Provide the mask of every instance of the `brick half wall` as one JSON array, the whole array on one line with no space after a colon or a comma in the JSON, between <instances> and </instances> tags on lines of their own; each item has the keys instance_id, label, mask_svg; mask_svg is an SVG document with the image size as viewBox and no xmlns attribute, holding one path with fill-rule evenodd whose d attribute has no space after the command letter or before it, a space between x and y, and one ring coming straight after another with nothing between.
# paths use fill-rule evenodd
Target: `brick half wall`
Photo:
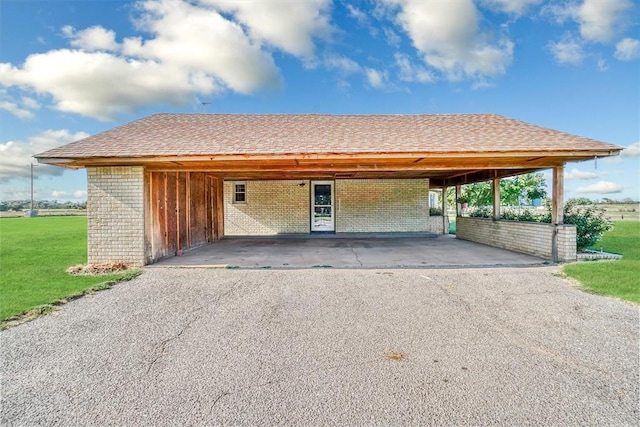
<instances>
[{"instance_id":1,"label":"brick half wall","mask_svg":"<svg viewBox=\"0 0 640 427\"><path fill-rule=\"evenodd\" d=\"M553 260L554 225L546 224L516 221L495 220L482 218L456 217L456 234L458 238L535 256L549 260ZM556 225L557 235L557 256L559 262L570 262L576 260L576 230L574 225Z\"/></svg>"},{"instance_id":2,"label":"brick half wall","mask_svg":"<svg viewBox=\"0 0 640 427\"><path fill-rule=\"evenodd\" d=\"M87 213L88 219L88 263L122 262L126 264L140 266L145 264L144 225L144 172L143 167L87 167L88 189Z\"/></svg>"}]
</instances>

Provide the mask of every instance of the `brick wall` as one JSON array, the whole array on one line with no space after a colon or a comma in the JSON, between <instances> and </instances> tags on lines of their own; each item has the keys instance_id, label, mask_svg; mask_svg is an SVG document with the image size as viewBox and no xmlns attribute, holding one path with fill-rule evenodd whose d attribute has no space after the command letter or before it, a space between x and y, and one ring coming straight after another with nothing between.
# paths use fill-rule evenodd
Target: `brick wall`
<instances>
[{"instance_id":1,"label":"brick wall","mask_svg":"<svg viewBox=\"0 0 640 427\"><path fill-rule=\"evenodd\" d=\"M145 261L144 244L144 175L142 167L87 167L88 187L88 202L87 206L88 226L88 263L123 262L130 265L144 265Z\"/></svg>"},{"instance_id":2,"label":"brick wall","mask_svg":"<svg viewBox=\"0 0 640 427\"><path fill-rule=\"evenodd\" d=\"M306 233L310 233L310 208L309 181L291 180L277 180L272 181L246 181L246 204L232 204L233 190L233 181L224 182L224 231L226 236L251 235L264 235ZM305 186L299 186L301 182L305 182Z\"/></svg>"},{"instance_id":3,"label":"brick wall","mask_svg":"<svg viewBox=\"0 0 640 427\"><path fill-rule=\"evenodd\" d=\"M458 238L540 257L551 260L553 256L553 242L554 226L550 224L545 224L515 221L495 221L491 219L462 217L457 217L456 224L456 234ZM576 231L574 225L558 225L557 230L557 245L558 261L563 262L576 261Z\"/></svg>"},{"instance_id":4,"label":"brick wall","mask_svg":"<svg viewBox=\"0 0 640 427\"><path fill-rule=\"evenodd\" d=\"M431 232L437 234L448 234L449 230L449 221L448 217L438 216L429 216L427 222L427 226L426 231Z\"/></svg>"},{"instance_id":5,"label":"brick wall","mask_svg":"<svg viewBox=\"0 0 640 427\"><path fill-rule=\"evenodd\" d=\"M356 179L354 180L336 180L335 184L336 200L336 232L413 232L428 231L429 215L429 181L425 179Z\"/></svg>"},{"instance_id":6,"label":"brick wall","mask_svg":"<svg viewBox=\"0 0 640 427\"><path fill-rule=\"evenodd\" d=\"M429 182L425 179L361 179L357 180L336 180L334 189L336 232L411 232L430 231L442 234L442 217L429 217L428 192ZM233 203L233 181L225 181L224 186L225 216L225 235L229 236L310 233L310 181L290 180L278 181L243 181L246 185L247 201L243 204ZM303 188L298 184L305 182Z\"/></svg>"}]
</instances>

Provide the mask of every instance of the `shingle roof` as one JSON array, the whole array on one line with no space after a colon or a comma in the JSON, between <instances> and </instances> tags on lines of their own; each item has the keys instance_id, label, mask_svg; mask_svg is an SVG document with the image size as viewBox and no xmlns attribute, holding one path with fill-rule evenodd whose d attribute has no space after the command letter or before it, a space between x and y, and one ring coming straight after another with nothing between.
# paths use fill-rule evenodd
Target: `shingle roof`
<instances>
[{"instance_id":1,"label":"shingle roof","mask_svg":"<svg viewBox=\"0 0 640 427\"><path fill-rule=\"evenodd\" d=\"M155 114L69 144L47 151L36 156L41 159L72 159L118 157L181 156L251 154L288 154L411 153L474 153L538 151L589 151L606 150L619 151L621 147L541 127L495 114L429 115L246 115L224 114Z\"/></svg>"}]
</instances>

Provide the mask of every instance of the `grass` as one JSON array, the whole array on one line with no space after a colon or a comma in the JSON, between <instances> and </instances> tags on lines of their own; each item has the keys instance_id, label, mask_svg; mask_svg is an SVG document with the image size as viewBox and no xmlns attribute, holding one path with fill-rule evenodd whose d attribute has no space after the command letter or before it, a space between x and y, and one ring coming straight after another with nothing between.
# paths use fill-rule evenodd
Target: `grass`
<instances>
[{"instance_id":1,"label":"grass","mask_svg":"<svg viewBox=\"0 0 640 427\"><path fill-rule=\"evenodd\" d=\"M640 304L640 221L616 221L614 230L605 234L602 239L595 245L598 250L602 247L605 251L622 254L624 259L617 261L597 261L575 263L564 266L564 273L568 276L576 279L592 292L597 294L613 296Z\"/></svg>"},{"instance_id":2,"label":"grass","mask_svg":"<svg viewBox=\"0 0 640 427\"><path fill-rule=\"evenodd\" d=\"M43 217L41 218L0 218L0 319L4 319L29 311L47 311L46 305L56 305L85 294L109 287L118 281L127 280L137 275L140 271L127 271L122 273L102 276L73 276L66 273L68 266L86 263L87 257L87 217Z\"/></svg>"}]
</instances>

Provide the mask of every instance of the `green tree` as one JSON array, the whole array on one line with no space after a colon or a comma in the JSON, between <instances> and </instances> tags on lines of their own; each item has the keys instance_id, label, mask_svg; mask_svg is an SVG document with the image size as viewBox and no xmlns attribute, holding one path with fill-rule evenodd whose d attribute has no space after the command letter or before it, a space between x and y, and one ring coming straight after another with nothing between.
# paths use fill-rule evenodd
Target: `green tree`
<instances>
[{"instance_id":1,"label":"green tree","mask_svg":"<svg viewBox=\"0 0 640 427\"><path fill-rule=\"evenodd\" d=\"M547 195L545 179L543 173L530 173L502 179L500 185L501 200L501 204L507 206L515 206L520 204L520 201L530 202L535 199L539 199L543 198ZM463 185L462 194L468 201L469 205L477 207L488 206L492 204L492 182L489 181Z\"/></svg>"}]
</instances>

